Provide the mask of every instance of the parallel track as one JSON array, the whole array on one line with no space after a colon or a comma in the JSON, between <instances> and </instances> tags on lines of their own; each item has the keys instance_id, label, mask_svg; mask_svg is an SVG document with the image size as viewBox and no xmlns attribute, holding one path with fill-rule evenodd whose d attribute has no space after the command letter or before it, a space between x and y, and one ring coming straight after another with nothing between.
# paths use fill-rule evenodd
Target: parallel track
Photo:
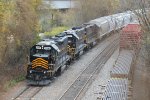
<instances>
[{"instance_id":1,"label":"parallel track","mask_svg":"<svg viewBox=\"0 0 150 100\"><path fill-rule=\"evenodd\" d=\"M99 73L99 72L103 66L111 56L116 49L119 43L119 39L117 39L110 44L95 58L89 65L80 75L73 83L65 92L58 100L78 100L76 99L80 98L82 92L84 92L85 87L90 85L93 82L90 82L96 78L95 76Z\"/></svg>"},{"instance_id":2,"label":"parallel track","mask_svg":"<svg viewBox=\"0 0 150 100\"><path fill-rule=\"evenodd\" d=\"M39 94L39 91L44 87L39 87L29 86L27 87L14 98L11 99L16 100L23 100L21 99L31 100L38 92Z\"/></svg>"},{"instance_id":3,"label":"parallel track","mask_svg":"<svg viewBox=\"0 0 150 100\"><path fill-rule=\"evenodd\" d=\"M116 40L112 42L114 43L109 44L98 56L94 58L92 62L90 62L89 66L83 71L70 87L65 92L62 97L59 98L59 100L76 100L84 90L84 89L91 80L92 78L93 80L93 76L96 75L105 63L110 57L115 50L118 43L118 39L116 39ZM14 98L11 99L16 100L20 100L24 99L29 100L33 99L34 96L40 92L43 87L28 86ZM99 66L101 67L98 67Z\"/></svg>"}]
</instances>

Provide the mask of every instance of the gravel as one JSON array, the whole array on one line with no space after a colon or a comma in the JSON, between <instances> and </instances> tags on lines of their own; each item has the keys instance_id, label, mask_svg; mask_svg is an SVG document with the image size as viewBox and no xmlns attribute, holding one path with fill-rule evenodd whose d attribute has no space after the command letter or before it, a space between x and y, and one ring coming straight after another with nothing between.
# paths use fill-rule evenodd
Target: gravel
<instances>
[{"instance_id":1,"label":"gravel","mask_svg":"<svg viewBox=\"0 0 150 100\"><path fill-rule=\"evenodd\" d=\"M108 81L110 78L110 71L114 64L116 59L117 59L119 53L119 49L117 49L111 57L106 63L95 80L89 88L88 91L87 91L82 99L83 100L96 100L101 97L103 92L104 92L104 88L108 82Z\"/></svg>"}]
</instances>

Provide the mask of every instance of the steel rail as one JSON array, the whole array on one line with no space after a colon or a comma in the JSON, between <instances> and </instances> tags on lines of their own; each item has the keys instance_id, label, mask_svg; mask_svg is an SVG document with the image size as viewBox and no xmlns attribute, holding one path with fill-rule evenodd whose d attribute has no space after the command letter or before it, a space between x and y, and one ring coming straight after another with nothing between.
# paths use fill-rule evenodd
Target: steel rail
<instances>
[{"instance_id":1,"label":"steel rail","mask_svg":"<svg viewBox=\"0 0 150 100\"><path fill-rule=\"evenodd\" d=\"M75 100L79 95L89 81L97 70L98 67L97 67L100 63L99 62L101 62L102 65L103 64L104 64L109 58L108 56L106 60L106 54L107 55L109 52L110 50L111 52L111 49L118 45L119 41L118 40L120 39L117 39L115 40L106 47L102 52L98 54L98 56L94 59L92 61L89 65L79 76L71 85L58 100ZM106 61L105 59L105 62L104 61L102 62L102 58L103 60L105 57Z\"/></svg>"},{"instance_id":2,"label":"steel rail","mask_svg":"<svg viewBox=\"0 0 150 100\"><path fill-rule=\"evenodd\" d=\"M11 99L14 100L20 100L24 98L31 100L36 94L40 92L43 87L37 87L29 86L27 87L14 98ZM29 96L25 93L27 93L30 92L31 94ZM34 93L32 93L32 92L33 92Z\"/></svg>"}]
</instances>

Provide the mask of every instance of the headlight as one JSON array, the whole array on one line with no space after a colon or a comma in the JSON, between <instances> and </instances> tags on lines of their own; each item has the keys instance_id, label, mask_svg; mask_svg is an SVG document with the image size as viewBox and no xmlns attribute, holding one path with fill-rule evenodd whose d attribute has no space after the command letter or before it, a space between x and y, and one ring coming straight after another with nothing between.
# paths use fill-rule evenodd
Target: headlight
<instances>
[{"instance_id":1,"label":"headlight","mask_svg":"<svg viewBox=\"0 0 150 100\"><path fill-rule=\"evenodd\" d=\"M32 70L28 71L31 73L32 73Z\"/></svg>"},{"instance_id":2,"label":"headlight","mask_svg":"<svg viewBox=\"0 0 150 100\"><path fill-rule=\"evenodd\" d=\"M44 75L45 74L48 72L44 71Z\"/></svg>"}]
</instances>

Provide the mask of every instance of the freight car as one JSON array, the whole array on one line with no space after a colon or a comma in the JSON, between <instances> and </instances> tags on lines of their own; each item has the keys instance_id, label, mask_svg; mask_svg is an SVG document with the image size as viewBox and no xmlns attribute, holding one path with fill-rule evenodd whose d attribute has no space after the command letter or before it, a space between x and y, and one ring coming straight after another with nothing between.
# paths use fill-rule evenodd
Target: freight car
<instances>
[{"instance_id":1,"label":"freight car","mask_svg":"<svg viewBox=\"0 0 150 100\"><path fill-rule=\"evenodd\" d=\"M124 12L126 13L122 13L103 17L90 21L89 22L77 27L72 27L74 28L65 31L49 39L46 39L41 41L35 45L30 49L30 59L27 70L27 75L26 77L29 82L29 84L34 84L45 85L49 83L51 78L56 75L60 75L61 73L61 68L64 66L68 66L71 62L73 60L77 58L86 51L92 47L97 43L97 40L102 39L107 36L109 36L111 32L118 30L119 30L134 20L133 15L131 12Z\"/></svg>"},{"instance_id":2,"label":"freight car","mask_svg":"<svg viewBox=\"0 0 150 100\"><path fill-rule=\"evenodd\" d=\"M120 50L123 49L129 49L134 50L137 54L140 48L141 41L141 37L142 31L140 24L138 22L134 22L127 25L127 26L122 29L120 36Z\"/></svg>"},{"instance_id":3,"label":"freight car","mask_svg":"<svg viewBox=\"0 0 150 100\"><path fill-rule=\"evenodd\" d=\"M132 22L137 19L134 18L134 14L133 13L128 11L128 12L116 14L108 16L95 19L90 21L89 23L96 24L97 28L98 27L97 31L98 29L97 33L98 31L98 38L100 39L104 37L109 35L111 32L116 31L121 29L125 26L131 22Z\"/></svg>"}]
</instances>

